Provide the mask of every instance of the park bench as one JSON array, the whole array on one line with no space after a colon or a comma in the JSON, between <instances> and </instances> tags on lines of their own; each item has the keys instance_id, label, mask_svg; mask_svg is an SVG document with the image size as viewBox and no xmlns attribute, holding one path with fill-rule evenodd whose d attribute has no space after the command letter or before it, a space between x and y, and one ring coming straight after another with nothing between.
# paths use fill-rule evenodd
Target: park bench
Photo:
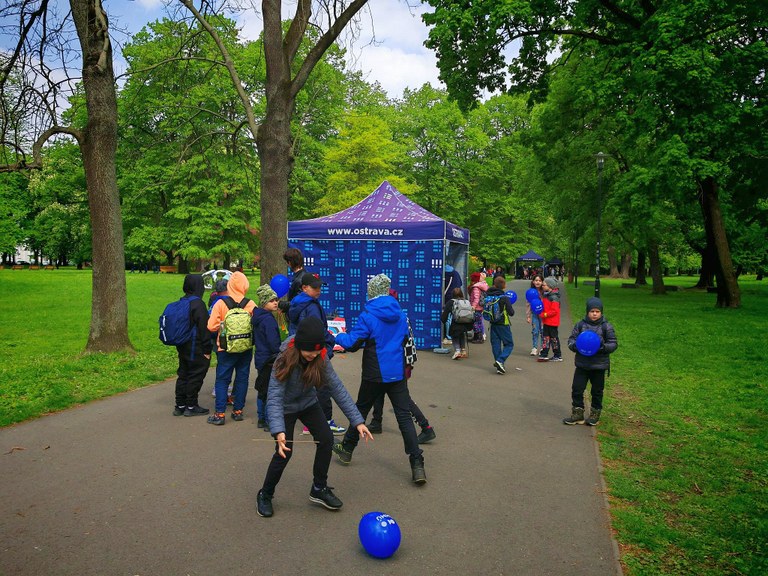
<instances>
[{"instance_id":1,"label":"park bench","mask_svg":"<svg viewBox=\"0 0 768 576\"><path fill-rule=\"evenodd\" d=\"M25 268L21 265L13 265L12 268L14 270L22 270Z\"/></svg>"},{"instance_id":2,"label":"park bench","mask_svg":"<svg viewBox=\"0 0 768 576\"><path fill-rule=\"evenodd\" d=\"M55 266L53 265L47 265L43 268L46 270L54 270L55 268Z\"/></svg>"},{"instance_id":3,"label":"park bench","mask_svg":"<svg viewBox=\"0 0 768 576\"><path fill-rule=\"evenodd\" d=\"M160 273L177 273L177 266L160 266L159 269Z\"/></svg>"},{"instance_id":4,"label":"park bench","mask_svg":"<svg viewBox=\"0 0 768 576\"><path fill-rule=\"evenodd\" d=\"M40 269L40 266L38 265L30 265L29 268L29 270L36 270Z\"/></svg>"}]
</instances>

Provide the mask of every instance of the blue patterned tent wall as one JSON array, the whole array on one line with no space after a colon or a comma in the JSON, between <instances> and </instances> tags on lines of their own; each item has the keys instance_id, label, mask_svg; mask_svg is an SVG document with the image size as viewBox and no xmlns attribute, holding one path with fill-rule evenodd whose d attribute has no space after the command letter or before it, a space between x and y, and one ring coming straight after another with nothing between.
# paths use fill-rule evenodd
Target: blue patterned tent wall
<instances>
[{"instance_id":1,"label":"blue patterned tent wall","mask_svg":"<svg viewBox=\"0 0 768 576\"><path fill-rule=\"evenodd\" d=\"M306 270L319 274L327 285L323 287L320 301L330 319L337 315L345 318L348 330L353 327L367 300L367 282L373 276L382 272L392 279L392 288L398 292L401 305L409 317L418 349L438 348L441 343L440 315L442 310L442 292L444 252L445 241L417 241L403 242L339 240L315 240L289 239L289 247L297 248L303 252Z\"/></svg>"}]
</instances>

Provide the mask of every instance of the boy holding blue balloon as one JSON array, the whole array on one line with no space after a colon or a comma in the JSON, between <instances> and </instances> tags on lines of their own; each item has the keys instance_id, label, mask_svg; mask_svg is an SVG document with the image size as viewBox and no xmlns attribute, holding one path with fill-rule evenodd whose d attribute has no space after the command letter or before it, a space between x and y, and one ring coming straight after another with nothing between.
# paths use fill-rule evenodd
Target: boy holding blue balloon
<instances>
[{"instance_id":1,"label":"boy holding blue balloon","mask_svg":"<svg viewBox=\"0 0 768 576\"><path fill-rule=\"evenodd\" d=\"M613 325L606 321L603 315L603 303L599 298L593 297L586 301L586 316L575 325L568 341L568 348L576 353L575 360L575 369L572 385L572 412L570 417L563 419L565 425L585 424L592 426L598 425L602 409L602 403L606 372L610 370L610 354L616 350L618 345ZM591 383L591 398L590 413L585 420L584 394L588 383Z\"/></svg>"}]
</instances>

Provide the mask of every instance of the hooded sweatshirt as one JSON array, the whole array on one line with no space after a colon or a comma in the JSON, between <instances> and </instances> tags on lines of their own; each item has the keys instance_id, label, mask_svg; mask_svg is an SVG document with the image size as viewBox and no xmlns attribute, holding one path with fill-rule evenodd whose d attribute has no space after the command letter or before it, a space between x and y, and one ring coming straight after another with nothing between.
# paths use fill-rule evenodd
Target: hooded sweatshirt
<instances>
[{"instance_id":1,"label":"hooded sweatshirt","mask_svg":"<svg viewBox=\"0 0 768 576\"><path fill-rule=\"evenodd\" d=\"M254 347L254 354L253 358L256 369L261 371L269 361L275 358L279 351L281 342L279 328L276 320L272 312L256 306L253 310L252 320Z\"/></svg>"},{"instance_id":2,"label":"hooded sweatshirt","mask_svg":"<svg viewBox=\"0 0 768 576\"><path fill-rule=\"evenodd\" d=\"M197 297L190 300L190 318L192 325L196 327L195 339L177 347L191 360L197 359L202 355L210 355L212 350L212 343L208 335L207 325L208 319L208 312L201 298L204 293L204 281L202 275L186 275L183 284L184 298Z\"/></svg>"},{"instance_id":3,"label":"hooded sweatshirt","mask_svg":"<svg viewBox=\"0 0 768 576\"><path fill-rule=\"evenodd\" d=\"M302 291L291 300L288 313L289 325L289 335L295 334L298 325L305 317L312 316L318 317L327 326L327 316L319 300L310 296ZM326 347L328 354L328 359L333 358L334 338L329 332L326 337Z\"/></svg>"},{"instance_id":4,"label":"hooded sweatshirt","mask_svg":"<svg viewBox=\"0 0 768 576\"><path fill-rule=\"evenodd\" d=\"M336 336L336 343L352 353L364 345L362 365L362 378L368 381L384 383L397 382L405 378L405 362L404 345L409 336L407 319L397 300L386 294L369 300L351 331L347 333L341 333Z\"/></svg>"},{"instance_id":5,"label":"hooded sweatshirt","mask_svg":"<svg viewBox=\"0 0 768 576\"><path fill-rule=\"evenodd\" d=\"M243 273L238 271L233 273L228 282L228 297L238 303L244 299L249 287L249 282L247 278ZM219 329L220 325L229 309L224 299L219 299L213 306L207 325L207 329L211 332L218 333ZM244 307L245 310L252 314L256 303L250 300ZM217 335L217 347L218 351L224 351L218 344L218 334Z\"/></svg>"}]
</instances>

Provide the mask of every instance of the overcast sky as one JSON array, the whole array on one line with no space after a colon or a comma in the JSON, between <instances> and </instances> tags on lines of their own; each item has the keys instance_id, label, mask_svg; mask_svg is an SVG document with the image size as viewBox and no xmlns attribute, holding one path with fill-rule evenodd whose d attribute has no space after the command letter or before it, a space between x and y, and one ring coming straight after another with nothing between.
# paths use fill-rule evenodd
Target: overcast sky
<instances>
[{"instance_id":1,"label":"overcast sky","mask_svg":"<svg viewBox=\"0 0 768 576\"><path fill-rule=\"evenodd\" d=\"M409 1L417 7L409 8L405 0L371 0L368 4L370 12L362 14L361 21L364 31L349 53L348 61L352 69L361 70L366 76L366 80L372 83L378 81L391 98L400 97L405 88L419 89L424 83L430 83L435 87L442 86L439 80L434 53L423 46L428 30L420 16L426 9L416 0ZM146 23L163 17L163 0L115 0L104 3L113 24L136 32ZM255 40L261 32L262 24L260 13L250 12L239 21L245 37ZM284 2L283 7L283 19L292 16L293 2ZM377 45L370 44L373 28L375 30Z\"/></svg>"}]
</instances>

